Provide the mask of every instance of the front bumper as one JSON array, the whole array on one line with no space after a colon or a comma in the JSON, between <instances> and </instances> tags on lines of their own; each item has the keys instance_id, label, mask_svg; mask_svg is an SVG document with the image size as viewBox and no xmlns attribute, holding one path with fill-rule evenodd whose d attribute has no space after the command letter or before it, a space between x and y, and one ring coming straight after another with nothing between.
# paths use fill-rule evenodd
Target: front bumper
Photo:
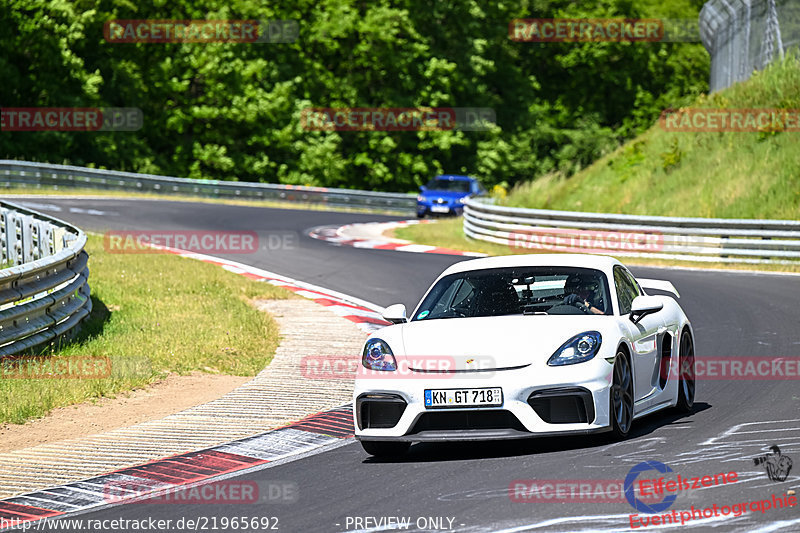
<instances>
[{"instance_id":1,"label":"front bumper","mask_svg":"<svg viewBox=\"0 0 800 533\"><path fill-rule=\"evenodd\" d=\"M452 215L460 215L463 211L463 204L449 204L427 203L428 202L420 203L418 201L417 208L417 215L424 215L428 214L445 216ZM439 209L439 211L435 211L434 208Z\"/></svg>"},{"instance_id":2,"label":"front bumper","mask_svg":"<svg viewBox=\"0 0 800 533\"><path fill-rule=\"evenodd\" d=\"M610 430L609 399L613 365L598 356L588 362L570 366L541 368L529 366L520 369L462 373L438 374L412 373L404 376L357 380L353 401L356 437L361 440L410 441L485 440L602 432ZM503 404L495 407L425 408L424 391L428 389L466 389L500 387L503 392Z\"/></svg>"}]
</instances>

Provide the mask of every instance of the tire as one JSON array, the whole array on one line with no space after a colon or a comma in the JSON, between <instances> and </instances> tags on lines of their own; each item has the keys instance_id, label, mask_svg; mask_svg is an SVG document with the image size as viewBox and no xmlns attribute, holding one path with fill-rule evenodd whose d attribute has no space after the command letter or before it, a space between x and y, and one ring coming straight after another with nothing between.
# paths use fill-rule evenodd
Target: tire
<instances>
[{"instance_id":1,"label":"tire","mask_svg":"<svg viewBox=\"0 0 800 533\"><path fill-rule=\"evenodd\" d=\"M416 215L417 218L420 219L424 219L426 214L425 212L419 213L421 212L417 212Z\"/></svg>"},{"instance_id":2,"label":"tire","mask_svg":"<svg viewBox=\"0 0 800 533\"><path fill-rule=\"evenodd\" d=\"M378 457L394 457L404 455L408 450L410 446L410 442L396 442L374 441L361 441L361 444L366 453Z\"/></svg>"},{"instance_id":3,"label":"tire","mask_svg":"<svg viewBox=\"0 0 800 533\"><path fill-rule=\"evenodd\" d=\"M681 412L688 413L692 411L694 402L696 386L695 373L695 359L693 341L687 329L681 335L679 355L679 371L678 396L676 408Z\"/></svg>"},{"instance_id":4,"label":"tire","mask_svg":"<svg viewBox=\"0 0 800 533\"><path fill-rule=\"evenodd\" d=\"M618 439L623 439L627 437L632 426L634 409L632 369L628 357L620 350L616 356L613 368L612 386L610 392L610 408L611 428L613 436Z\"/></svg>"}]
</instances>

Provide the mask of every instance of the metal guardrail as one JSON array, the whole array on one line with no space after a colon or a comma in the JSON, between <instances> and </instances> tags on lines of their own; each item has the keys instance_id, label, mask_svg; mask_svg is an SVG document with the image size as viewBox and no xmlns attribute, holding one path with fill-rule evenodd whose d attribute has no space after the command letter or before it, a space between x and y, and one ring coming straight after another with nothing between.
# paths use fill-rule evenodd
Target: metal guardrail
<instances>
[{"instance_id":1,"label":"metal guardrail","mask_svg":"<svg viewBox=\"0 0 800 533\"><path fill-rule=\"evenodd\" d=\"M521 253L539 251L600 253L618 256L644 257L693 261L735 263L789 263L800 259L800 222L788 220L717 219L625 215L516 208L493 205L478 199L470 199L465 204L463 226L465 234L471 238L513 247Z\"/></svg>"},{"instance_id":2,"label":"metal guardrail","mask_svg":"<svg viewBox=\"0 0 800 533\"><path fill-rule=\"evenodd\" d=\"M16 186L86 188L129 191L160 194L180 194L215 198L289 201L341 207L345 206L368 209L410 211L416 208L416 195L357 190L226 181L190 179L59 165L8 160L0 160L0 187Z\"/></svg>"},{"instance_id":3,"label":"metal guardrail","mask_svg":"<svg viewBox=\"0 0 800 533\"><path fill-rule=\"evenodd\" d=\"M89 271L87 267L88 254L84 250L87 238L81 230L60 220L5 202L0 202L0 235L2 267L0 274L0 356L12 355L47 342L69 333L91 312L92 307L88 282Z\"/></svg>"}]
</instances>

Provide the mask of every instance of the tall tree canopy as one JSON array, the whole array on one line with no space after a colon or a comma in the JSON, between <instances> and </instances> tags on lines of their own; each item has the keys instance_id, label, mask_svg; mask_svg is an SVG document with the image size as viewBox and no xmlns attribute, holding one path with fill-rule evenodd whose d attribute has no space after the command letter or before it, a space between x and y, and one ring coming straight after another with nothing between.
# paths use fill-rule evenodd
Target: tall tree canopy
<instances>
[{"instance_id":1,"label":"tall tree canopy","mask_svg":"<svg viewBox=\"0 0 800 533\"><path fill-rule=\"evenodd\" d=\"M408 191L440 172L465 173L481 178L487 185L504 181L511 184L552 172L573 173L627 138L651 125L661 111L707 89L709 58L699 43L607 42L549 43L516 42L508 37L509 21L519 18L590 17L697 17L702 0L667 0L658 3L627 0L597 0L592 7L570 0L461 1L398 0L296 0L268 4L259 0L157 0L148 6L127 0L0 0L0 81L1 107L137 107L143 111L144 126L137 132L0 132L0 157L71 164L187 177ZM499 125L490 131L307 131L301 124L301 110L310 107L416 107L420 106L493 108ZM103 38L104 23L115 19L298 20L299 37L291 43L112 43Z\"/></svg>"}]
</instances>

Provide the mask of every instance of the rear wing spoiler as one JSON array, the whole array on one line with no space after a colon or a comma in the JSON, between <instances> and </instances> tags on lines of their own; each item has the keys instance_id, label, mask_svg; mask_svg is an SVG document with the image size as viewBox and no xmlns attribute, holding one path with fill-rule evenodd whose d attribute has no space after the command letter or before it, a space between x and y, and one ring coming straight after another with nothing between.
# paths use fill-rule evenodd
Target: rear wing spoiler
<instances>
[{"instance_id":1,"label":"rear wing spoiler","mask_svg":"<svg viewBox=\"0 0 800 533\"><path fill-rule=\"evenodd\" d=\"M645 279L641 279L637 278L637 280L643 289L651 289L669 292L680 298L680 295L677 290L671 282L664 280Z\"/></svg>"}]
</instances>

